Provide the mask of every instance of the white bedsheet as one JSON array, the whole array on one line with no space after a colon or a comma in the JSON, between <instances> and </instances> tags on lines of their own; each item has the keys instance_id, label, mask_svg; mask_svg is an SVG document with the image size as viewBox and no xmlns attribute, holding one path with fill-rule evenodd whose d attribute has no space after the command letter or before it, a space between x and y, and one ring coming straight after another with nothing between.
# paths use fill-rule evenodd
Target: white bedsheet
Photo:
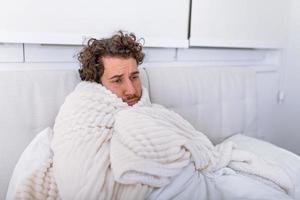
<instances>
[{"instance_id":1,"label":"white bedsheet","mask_svg":"<svg viewBox=\"0 0 300 200\"><path fill-rule=\"evenodd\" d=\"M189 200L243 200L247 199L258 200L289 200L294 199L278 188L272 187L266 184L251 177L246 176L232 172L232 174L224 175L218 175L219 173L215 174L211 176L204 175L200 173L194 171L194 167L190 165L184 169L181 174L174 179L171 184L164 188L158 189L151 194L150 199L153 200L161 200L174 199L183 200L187 199L184 195L189 193ZM189 189L194 187L189 186L195 184L199 185L198 190L188 191ZM193 194L193 199L190 198L190 194ZM223 170L231 171L229 168Z\"/></svg>"},{"instance_id":2,"label":"white bedsheet","mask_svg":"<svg viewBox=\"0 0 300 200\"><path fill-rule=\"evenodd\" d=\"M300 199L300 161L299 157L292 153L269 143L242 135L238 134L227 139L227 140L235 142L239 148L252 152L262 157L262 158L276 163L284 169L292 179L295 184L295 192L294 197L289 196L274 184L270 186L270 182L267 184L262 180L255 177L236 173L228 168L222 169L224 170L208 176L194 171L194 167L190 165L185 168L179 176L175 177L171 184L166 187L154 191L150 197L150 199L174 199L175 195L179 199L187 199L179 194L194 194L194 199L213 200L233 200L238 199L277 200ZM196 191L187 191L188 189L194 187L189 187L190 184L195 184L199 185L199 189Z\"/></svg>"},{"instance_id":3,"label":"white bedsheet","mask_svg":"<svg viewBox=\"0 0 300 200\"><path fill-rule=\"evenodd\" d=\"M291 178L295 185L295 199L300 199L300 157L296 155L291 152L267 142L253 138L245 136L246 135L237 134L227 139L227 141L232 141L237 144L239 148L252 152L266 160L274 162L280 166L280 167L286 171L286 172Z\"/></svg>"}]
</instances>

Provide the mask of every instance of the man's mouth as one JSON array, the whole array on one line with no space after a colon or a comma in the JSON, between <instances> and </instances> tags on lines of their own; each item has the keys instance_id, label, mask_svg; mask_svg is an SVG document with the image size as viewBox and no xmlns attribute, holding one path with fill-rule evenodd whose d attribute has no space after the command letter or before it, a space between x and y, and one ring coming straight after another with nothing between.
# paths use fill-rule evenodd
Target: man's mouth
<instances>
[{"instance_id":1,"label":"man's mouth","mask_svg":"<svg viewBox=\"0 0 300 200\"><path fill-rule=\"evenodd\" d=\"M138 98L133 98L135 99L126 100L126 103L130 106L131 106L137 103L139 100Z\"/></svg>"}]
</instances>

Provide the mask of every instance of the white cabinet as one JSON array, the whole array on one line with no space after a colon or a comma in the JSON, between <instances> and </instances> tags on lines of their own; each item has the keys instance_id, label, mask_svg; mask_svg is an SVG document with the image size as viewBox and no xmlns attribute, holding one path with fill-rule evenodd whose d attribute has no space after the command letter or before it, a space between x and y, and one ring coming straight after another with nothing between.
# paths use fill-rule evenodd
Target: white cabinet
<instances>
[{"instance_id":1,"label":"white cabinet","mask_svg":"<svg viewBox=\"0 0 300 200\"><path fill-rule=\"evenodd\" d=\"M16 0L0 2L0 42L51 44L58 44L81 45L86 38L93 37L99 38L109 36L117 30L125 30L136 33L136 36L145 38L145 46L152 47L188 47L188 38L189 0L150 0L128 0L124 1L120 0L80 0L76 1L66 0L53 0L49 1L33 0L26 0L22 1Z\"/></svg>"},{"instance_id":2,"label":"white cabinet","mask_svg":"<svg viewBox=\"0 0 300 200\"><path fill-rule=\"evenodd\" d=\"M93 37L100 38L109 36L118 30L126 30L144 38L146 47L162 47L177 48L193 46L226 47L257 48L282 48L287 37L290 0L163 0L125 0L80 0L76 1L64 0L43 1L39 0L11 0L0 2L0 42L40 44L52 44L81 45L86 42L88 38ZM188 30L190 35L188 39Z\"/></svg>"},{"instance_id":3,"label":"white cabinet","mask_svg":"<svg viewBox=\"0 0 300 200\"><path fill-rule=\"evenodd\" d=\"M289 10L289 0L193 0L192 4L190 42L190 46L230 47L269 48L278 48L283 47L287 35L287 26Z\"/></svg>"}]
</instances>

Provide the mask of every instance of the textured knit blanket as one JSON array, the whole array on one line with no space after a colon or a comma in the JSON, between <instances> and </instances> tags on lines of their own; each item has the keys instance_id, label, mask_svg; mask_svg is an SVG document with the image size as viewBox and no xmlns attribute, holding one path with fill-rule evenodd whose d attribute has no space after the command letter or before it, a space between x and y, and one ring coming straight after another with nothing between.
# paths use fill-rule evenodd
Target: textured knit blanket
<instances>
[{"instance_id":1,"label":"textured knit blanket","mask_svg":"<svg viewBox=\"0 0 300 200\"><path fill-rule=\"evenodd\" d=\"M282 169L259 158L252 153L236 149L234 144L229 142L214 146L206 136L192 127L187 121L177 114L161 106L154 105L151 107L138 107L122 111L117 114L114 128L115 132L111 144L111 157L113 172L116 179L120 182L125 184L132 183L141 183L156 187L162 187L168 185L173 177L181 173L182 168L193 162L195 171L199 171L208 175L225 167L228 167L238 172L256 176L259 178L268 180L276 184L287 193L293 195L293 185L290 178ZM198 186L194 186L196 191Z\"/></svg>"},{"instance_id":2,"label":"textured knit blanket","mask_svg":"<svg viewBox=\"0 0 300 200\"><path fill-rule=\"evenodd\" d=\"M110 141L113 135L114 115L121 109L128 107L122 100L99 84L88 82L80 82L73 92L68 96L63 104L55 121L54 130L51 146L53 153L53 157L50 157L43 167L31 175L17 191L16 199L85 199L93 200L98 199L143 199L148 196L152 189L150 186L138 184L121 184L115 181L111 170L110 155ZM145 106L150 104L149 98L146 90L143 87L143 94L141 99L135 106Z\"/></svg>"},{"instance_id":3,"label":"textured knit blanket","mask_svg":"<svg viewBox=\"0 0 300 200\"><path fill-rule=\"evenodd\" d=\"M132 199L146 196L152 189L148 186L139 184L131 185L118 184L115 180L111 170L110 153L110 142L114 132L113 128L114 120L114 115L120 110L129 107L122 100L99 84L96 83L82 82L76 88L66 99L56 119L54 129L54 135L51 147L52 147L54 155L53 160L53 171L58 188L59 193L62 199L121 199ZM137 106L145 106L150 104L145 88L142 97Z\"/></svg>"},{"instance_id":4,"label":"textured knit blanket","mask_svg":"<svg viewBox=\"0 0 300 200\"><path fill-rule=\"evenodd\" d=\"M99 84L82 81L66 99L60 110L55 122L53 139L51 145L53 155L42 168L38 170L27 179L18 191L16 199L138 199L147 199L155 188L167 186L172 178L180 173L184 167L191 163L194 163L194 170L208 174L227 166L235 170L259 176L272 181L289 193L293 188L289 178L282 170L266 163L249 153L235 149L232 143L221 144L215 147L204 134L197 131L185 120L177 114L162 107L151 104L146 90L144 88L142 98L138 104L130 107L119 98Z\"/></svg>"}]
</instances>

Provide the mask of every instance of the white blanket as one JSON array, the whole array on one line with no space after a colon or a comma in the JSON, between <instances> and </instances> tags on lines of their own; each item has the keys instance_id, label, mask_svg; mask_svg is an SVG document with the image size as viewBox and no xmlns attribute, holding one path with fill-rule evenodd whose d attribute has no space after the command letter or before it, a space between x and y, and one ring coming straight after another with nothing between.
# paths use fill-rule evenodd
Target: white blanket
<instances>
[{"instance_id":1,"label":"white blanket","mask_svg":"<svg viewBox=\"0 0 300 200\"><path fill-rule=\"evenodd\" d=\"M114 177L111 171L110 150L110 143L111 139L114 134L113 126L114 122L114 116L119 110L129 107L122 100L99 84L87 82L82 82L76 88L66 99L55 121L53 141L51 145L54 154L53 161L53 171L60 195L62 199L118 199L122 198L127 199L142 199L153 189L148 186L139 184L129 185L120 184L114 180ZM141 99L136 106L147 105L149 101L148 95L145 89L143 89L143 94Z\"/></svg>"},{"instance_id":2,"label":"white blanket","mask_svg":"<svg viewBox=\"0 0 300 200\"><path fill-rule=\"evenodd\" d=\"M235 149L233 143L227 142L214 147L205 135L200 132L195 130L188 122L175 113L160 106L154 106L150 107L141 107L133 108L122 111L117 114L115 124L115 133L112 139L111 146L111 157L112 167L116 180L125 184L134 183L140 183L147 184L154 187L163 187L169 184L172 179L180 174L183 168L193 163L194 173L209 176L214 176L215 172L222 170L226 166L235 171L250 175L255 175L257 179L275 188L280 188L290 195L293 195L293 185L289 177L283 170L278 167L268 163L249 152ZM192 191L200 187L196 184L191 184ZM221 171L226 173L226 170ZM187 199L193 199L192 197Z\"/></svg>"},{"instance_id":3,"label":"white blanket","mask_svg":"<svg viewBox=\"0 0 300 200\"><path fill-rule=\"evenodd\" d=\"M119 110L128 107L122 100L99 84L88 82L80 82L75 89L66 99L60 110L55 122L54 129L54 134L51 143L51 149L54 154L48 155L50 159L43 159L41 167L35 170L22 180L20 185L15 187L17 192L9 196L15 199L73 199L132 199L143 199L147 197L152 190L151 186L138 184L121 184L115 181L111 171L110 160L110 142L113 132L114 115ZM141 99L136 106L138 106L150 104L147 92L143 87L143 94Z\"/></svg>"},{"instance_id":4,"label":"white blanket","mask_svg":"<svg viewBox=\"0 0 300 200\"><path fill-rule=\"evenodd\" d=\"M56 119L51 147L53 151L43 166L26 179L18 191L17 198L22 199L144 199L156 197L158 191L178 191L177 198L186 197L201 199L200 195L190 192L203 186L202 178L209 177L215 178L216 172L229 170L223 170L225 166L249 174L254 174L265 179L269 179L285 191L290 192L293 188L289 179L282 170L261 161L253 155L243 151L235 150L231 142L214 147L207 137L193 128L190 124L175 113L167 110L160 106L152 106L144 88L142 99L137 105L130 107L120 99L97 83L82 82L76 88L67 98ZM192 184L186 184L187 190L180 191L181 186L178 188L174 187L182 176L193 177ZM261 169L271 170L265 174ZM185 168L191 171L185 172Z\"/></svg>"}]
</instances>

